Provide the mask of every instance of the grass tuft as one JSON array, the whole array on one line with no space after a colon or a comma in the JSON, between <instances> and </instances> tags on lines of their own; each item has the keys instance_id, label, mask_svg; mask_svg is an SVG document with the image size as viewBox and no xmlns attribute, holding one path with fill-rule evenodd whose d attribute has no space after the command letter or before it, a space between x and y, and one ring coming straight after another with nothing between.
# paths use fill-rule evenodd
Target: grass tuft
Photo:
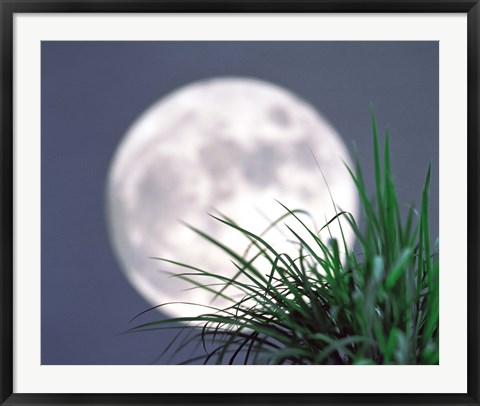
<instances>
[{"instance_id":1,"label":"grass tuft","mask_svg":"<svg viewBox=\"0 0 480 406\"><path fill-rule=\"evenodd\" d=\"M419 213L411 206L405 214L401 212L392 175L388 130L386 134L382 155L375 117L372 112L375 191L373 198L368 196L358 155L354 169L346 166L357 188L363 216L362 228L350 212L340 211L321 228L326 228L343 218L355 234L360 249L356 252L343 241L332 239L324 242L319 236L320 231L309 228L300 218L301 210L292 210L281 204L286 213L270 226L275 226L288 217L296 220L312 239L308 242L287 225L298 251L296 258L277 250L264 239L264 233L256 235L223 215L213 216L216 220L242 234L250 243L246 251L239 254L210 235L189 225L198 235L228 254L237 270L236 276L227 277L174 261L157 258L183 267L185 271L172 276L189 281L193 286L230 300L231 305L225 308L205 306L205 313L199 316L166 319L137 325L131 332L169 328L178 329L178 333L164 351L174 347L177 353L194 342L203 348L204 356L188 359L183 363L198 362L220 364L355 364L359 365L384 364L439 364L439 271L438 238L431 253L428 219L430 166L426 174ZM225 296L225 288L235 286L244 296L240 301ZM265 258L271 266L266 276L257 264L259 258ZM208 285L200 283L203 276L213 277L218 282ZM247 277L240 280L239 275Z\"/></svg>"}]
</instances>

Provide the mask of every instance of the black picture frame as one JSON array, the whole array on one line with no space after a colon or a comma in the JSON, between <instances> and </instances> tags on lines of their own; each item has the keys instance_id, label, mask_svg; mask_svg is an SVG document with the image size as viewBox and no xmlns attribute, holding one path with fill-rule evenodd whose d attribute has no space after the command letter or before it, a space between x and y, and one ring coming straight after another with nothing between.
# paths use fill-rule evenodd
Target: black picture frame
<instances>
[{"instance_id":1,"label":"black picture frame","mask_svg":"<svg viewBox=\"0 0 480 406\"><path fill-rule=\"evenodd\" d=\"M360 1L356 0L231 0L227 1L207 0L196 1L190 0L126 0L114 1L76 0L72 1L56 0L7 1L0 0L1 20L1 100L0 119L1 127L0 226L1 232L0 253L1 263L0 286L0 348L1 354L0 377L0 405L75 404L95 405L134 404L185 405L210 404L265 405L269 404L290 405L304 404L341 405L368 404L423 405L480 405L479 372L479 330L480 326L479 239L480 222L479 215L479 138L480 94L479 37L480 5L478 0L393 0ZM89 13L183 13L243 13L248 12L267 13L311 13L315 12L330 13L467 13L468 21L468 217L468 370L467 393L463 394L292 394L65 394L31 394L13 393L14 366L13 361L13 274L14 270L13 245L13 213L15 209L13 198L14 179L13 166L13 39L13 17L15 13L79 13Z\"/></svg>"}]
</instances>

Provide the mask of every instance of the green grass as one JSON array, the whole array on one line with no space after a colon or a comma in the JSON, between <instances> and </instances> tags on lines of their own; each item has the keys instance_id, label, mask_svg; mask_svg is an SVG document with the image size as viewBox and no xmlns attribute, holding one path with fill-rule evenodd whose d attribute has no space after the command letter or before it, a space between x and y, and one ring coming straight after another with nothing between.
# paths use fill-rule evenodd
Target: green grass
<instances>
[{"instance_id":1,"label":"green grass","mask_svg":"<svg viewBox=\"0 0 480 406\"><path fill-rule=\"evenodd\" d=\"M172 276L189 281L193 286L230 299L231 305L225 308L206 307L204 314L194 317L174 318L141 324L129 331L140 331L174 328L180 331L164 352L179 352L196 344L203 347L204 356L185 359L185 363L197 362L225 364L439 364L439 275L438 238L433 248L428 226L430 168L427 169L419 212L411 206L405 214L399 204L391 171L388 130L381 151L374 114L372 112L375 179L375 194L369 198L358 156L354 169L346 166L357 188L361 206L362 226L349 212L339 211L323 228L327 229L336 222L343 229L350 226L356 237L359 249L347 246L345 239L325 241L319 238L319 231L306 225L301 218L302 210L291 210L279 202L286 213L270 227L278 226L287 217L294 218L310 237L308 242L287 225L299 253L293 258L287 253L277 252L262 235L256 235L224 216L212 216L226 227L231 227L249 240L249 249L243 253L235 252L213 237L191 226L192 230L229 255L238 272L236 276L230 278L178 262L162 259L182 267L185 271ZM243 293L243 300L234 300L225 296L225 289L231 284ZM270 265L268 272L256 266L260 257L267 259ZM216 278L217 284L203 285L200 280L206 276Z\"/></svg>"}]
</instances>

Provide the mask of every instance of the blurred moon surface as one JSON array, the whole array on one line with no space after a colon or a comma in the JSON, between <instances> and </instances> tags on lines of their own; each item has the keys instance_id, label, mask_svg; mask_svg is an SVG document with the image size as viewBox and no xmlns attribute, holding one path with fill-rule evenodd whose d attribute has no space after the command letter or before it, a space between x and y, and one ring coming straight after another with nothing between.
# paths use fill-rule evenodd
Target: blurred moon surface
<instances>
[{"instance_id":1,"label":"blurred moon surface","mask_svg":"<svg viewBox=\"0 0 480 406\"><path fill-rule=\"evenodd\" d=\"M152 257L161 257L188 264L211 273L231 277L238 271L229 256L186 226L184 222L209 234L237 252L242 253L250 243L242 234L208 215L222 213L247 230L259 234L286 211L276 200L290 208L306 210L310 215L301 215L303 221L318 230L335 215L335 208L327 188L327 183L337 210L347 210L354 214L357 208L356 189L343 163L350 165L349 154L340 137L328 122L309 104L287 90L276 85L255 79L226 77L204 80L187 85L162 98L141 115L123 137L112 160L107 183L107 213L110 239L119 265L135 289L153 306L168 302L186 302L222 308L232 303L221 297L213 298L212 293L193 286L190 282L171 276L168 272L181 273L189 270ZM297 220L287 217L263 237L280 252L286 252L296 259L299 247L291 242L294 237L287 228L286 223L309 242L309 236ZM183 304L171 304L160 309L174 318L212 312L207 308ZM329 230L323 229L320 238L341 237L337 222L332 222ZM225 292L232 298L240 299L243 292L232 287ZM349 244L353 243L353 234L344 221L345 238ZM201 284L217 283L221 281L208 277L198 277ZM264 274L270 274L269 264L258 262Z\"/></svg>"}]
</instances>

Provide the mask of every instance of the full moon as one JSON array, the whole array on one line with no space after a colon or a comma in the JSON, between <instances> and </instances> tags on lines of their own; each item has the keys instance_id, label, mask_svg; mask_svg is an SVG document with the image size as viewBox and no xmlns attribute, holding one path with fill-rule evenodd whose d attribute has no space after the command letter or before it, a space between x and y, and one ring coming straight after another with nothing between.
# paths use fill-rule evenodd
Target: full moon
<instances>
[{"instance_id":1,"label":"full moon","mask_svg":"<svg viewBox=\"0 0 480 406\"><path fill-rule=\"evenodd\" d=\"M111 163L107 186L107 212L110 237L115 255L123 272L134 287L153 306L168 302L186 302L222 308L232 303L220 297L212 301L212 294L168 273L182 273L187 269L153 258L160 257L191 265L214 274L233 276L238 270L227 255L187 227L185 222L211 235L241 254L250 242L237 231L213 219L208 213L222 213L247 230L259 234L286 211L277 201L292 209L306 210L309 215L301 215L306 224L318 230L335 215L335 206L356 214L356 189L343 163L350 165L348 152L337 133L312 106L287 90L273 84L254 79L240 78L216 78L187 85L162 98L139 117L122 139ZM285 222L308 240L306 232L296 219L286 217L263 237L280 252L288 252L294 259L298 254L298 246L290 241L294 239ZM184 304L165 305L161 310L174 317L191 316L212 311L206 308ZM321 238L341 237L338 224L333 222L329 230L325 228L320 234ZM345 222L344 233L348 243L353 243L353 234ZM233 298L241 298L241 291L232 288L226 293ZM204 284L220 282L202 277L197 280ZM270 270L265 262L261 271L268 275Z\"/></svg>"}]
</instances>

